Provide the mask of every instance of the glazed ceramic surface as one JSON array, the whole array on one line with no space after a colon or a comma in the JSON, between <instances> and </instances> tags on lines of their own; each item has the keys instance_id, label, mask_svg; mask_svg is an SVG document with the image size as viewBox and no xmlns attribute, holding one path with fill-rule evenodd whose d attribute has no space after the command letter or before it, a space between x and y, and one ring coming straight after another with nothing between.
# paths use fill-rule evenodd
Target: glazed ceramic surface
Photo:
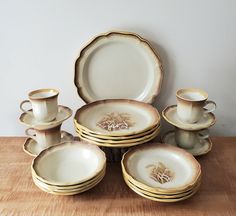
<instances>
[{"instance_id":1,"label":"glazed ceramic surface","mask_svg":"<svg viewBox=\"0 0 236 216\"><path fill-rule=\"evenodd\" d=\"M200 140L194 144L193 148L183 149L185 150L192 154L193 156L197 156L204 155L211 151L212 147L212 142L210 138L202 140ZM170 144L174 146L178 146L175 140L175 133L174 131L170 131L163 136L162 141L164 143Z\"/></svg>"},{"instance_id":2,"label":"glazed ceramic surface","mask_svg":"<svg viewBox=\"0 0 236 216\"><path fill-rule=\"evenodd\" d=\"M167 145L159 144L153 143L155 144L149 144L142 146L136 147L130 150L124 154L122 161L122 165L125 172L127 176L134 180L131 182L136 182L143 188L151 189L149 190L156 189L160 190L162 189L172 191L181 190L185 189L194 185L198 178L201 172L200 164L196 161L192 155L188 153L181 149Z\"/></svg>"},{"instance_id":3,"label":"glazed ceramic surface","mask_svg":"<svg viewBox=\"0 0 236 216\"><path fill-rule=\"evenodd\" d=\"M32 127L39 130L44 130L48 129L53 128L60 125L64 121L69 118L72 114L72 110L70 108L63 106L59 105L58 108L58 112L56 117L57 118L50 122L48 122L40 123L34 116L31 110L27 113L23 113L19 118L20 122L29 127Z\"/></svg>"},{"instance_id":4,"label":"glazed ceramic surface","mask_svg":"<svg viewBox=\"0 0 236 216\"><path fill-rule=\"evenodd\" d=\"M57 100L59 92L57 90L53 89L38 89L40 90L36 90L29 93L29 100L24 100L20 105L21 110L26 113L31 114L33 114L34 118L39 122L49 122L55 119L57 115L58 109L58 105ZM23 105L27 103L30 103L33 111L32 113L27 110L23 109Z\"/></svg>"},{"instance_id":5,"label":"glazed ceramic surface","mask_svg":"<svg viewBox=\"0 0 236 216\"><path fill-rule=\"evenodd\" d=\"M43 150L46 149L43 146L36 142L36 140L31 138L27 138L23 146L23 150L28 154L35 157L36 156ZM73 140L73 136L70 134L64 131L61 131L61 138L60 143L66 142L67 141L71 141Z\"/></svg>"},{"instance_id":6,"label":"glazed ceramic surface","mask_svg":"<svg viewBox=\"0 0 236 216\"><path fill-rule=\"evenodd\" d=\"M190 124L198 122L202 117L204 113L208 113L214 111L216 107L216 106L215 102L211 101L207 101L208 97L208 95L205 91L198 89L188 88L190 89L182 89L178 90L176 94L177 98L177 113L180 120L185 123L190 123ZM213 105L211 109L204 109L204 107L209 104Z\"/></svg>"},{"instance_id":7,"label":"glazed ceramic surface","mask_svg":"<svg viewBox=\"0 0 236 216\"><path fill-rule=\"evenodd\" d=\"M104 100L98 101L88 104L77 110L75 117L76 123L89 132L105 135L117 136L121 136L134 135L148 130L160 123L160 116L158 112L155 108L150 105L145 103L132 100L120 99L111 99L109 100Z\"/></svg>"},{"instance_id":8,"label":"glazed ceramic surface","mask_svg":"<svg viewBox=\"0 0 236 216\"><path fill-rule=\"evenodd\" d=\"M148 103L153 102L155 97L159 94L163 75L162 68L159 57L150 45L148 41L135 34L126 32L108 32L110 33L99 35L86 46L82 50L75 64L75 77L74 81L80 96L84 101L88 103L104 99L118 99L122 98L127 99L132 99Z\"/></svg>"},{"instance_id":9,"label":"glazed ceramic surface","mask_svg":"<svg viewBox=\"0 0 236 216\"><path fill-rule=\"evenodd\" d=\"M71 141L73 142L66 142L62 144L51 147L42 151L33 161L32 166L32 170L33 174L37 176L37 178L46 183L60 185L71 185L80 183L92 178L98 174L103 168L105 166L106 160L105 154L98 147L94 145L81 142Z\"/></svg>"},{"instance_id":10,"label":"glazed ceramic surface","mask_svg":"<svg viewBox=\"0 0 236 216\"><path fill-rule=\"evenodd\" d=\"M193 124L183 123L179 118L177 114L177 107L176 105L172 105L172 106L167 107L162 111L162 115L165 120L171 124L175 126L184 130L194 131L199 130L205 129L210 127L210 126L214 125L216 120L214 114L212 113L205 113L202 117L197 123Z\"/></svg>"}]
</instances>

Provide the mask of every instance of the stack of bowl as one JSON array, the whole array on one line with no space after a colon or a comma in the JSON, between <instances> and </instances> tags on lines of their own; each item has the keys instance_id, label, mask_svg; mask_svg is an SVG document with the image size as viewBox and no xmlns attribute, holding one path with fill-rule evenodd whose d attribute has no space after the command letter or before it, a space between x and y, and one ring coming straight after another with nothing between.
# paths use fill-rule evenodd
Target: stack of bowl
<instances>
[{"instance_id":1,"label":"stack of bowl","mask_svg":"<svg viewBox=\"0 0 236 216\"><path fill-rule=\"evenodd\" d=\"M31 167L33 180L36 185L42 190L49 193L57 195L72 195L76 194L81 193L90 189L98 184L103 178L105 174L106 168L106 158L104 152L94 145L90 144L85 144L82 142L70 141L72 142L66 142L62 144L50 147L44 150L34 159Z\"/></svg>"},{"instance_id":2,"label":"stack of bowl","mask_svg":"<svg viewBox=\"0 0 236 216\"><path fill-rule=\"evenodd\" d=\"M175 126L175 130L167 132L162 138L163 143L167 143L184 149L195 156L203 155L208 153L212 147L212 143L209 137L209 128L214 125L216 120L215 115L211 112L215 110L216 106L215 102L208 100L208 95L205 91L198 89L190 88L178 90L176 94L177 101L177 105L169 106L163 110L162 114L165 120L172 125Z\"/></svg>"},{"instance_id":3,"label":"stack of bowl","mask_svg":"<svg viewBox=\"0 0 236 216\"><path fill-rule=\"evenodd\" d=\"M62 123L72 115L72 110L69 108L64 106L58 105L58 98L59 92L55 89L41 89L30 92L28 95L29 100L25 100L20 104L20 108L23 112L20 117L20 122L28 127L25 132L28 137L23 146L23 150L28 154L32 156L36 156L43 150L49 147L66 141L73 140L73 136L65 131L61 131L61 127ZM23 107L28 103L32 108L32 110L28 110Z\"/></svg>"},{"instance_id":4,"label":"stack of bowl","mask_svg":"<svg viewBox=\"0 0 236 216\"><path fill-rule=\"evenodd\" d=\"M132 148L125 153L121 162L123 177L128 187L141 196L151 200L163 202L175 202L187 199L192 196L198 191L201 181L201 166L191 154L179 148L164 144L153 143Z\"/></svg>"},{"instance_id":5,"label":"stack of bowl","mask_svg":"<svg viewBox=\"0 0 236 216\"><path fill-rule=\"evenodd\" d=\"M160 116L158 112L155 108L150 105L145 103L132 100L122 99L110 99L106 100L102 100L90 103L77 110L75 117L74 122L78 136L83 140L93 143L99 146L112 147L124 147L122 148L129 147L145 143L155 138L159 134L160 130Z\"/></svg>"}]
</instances>

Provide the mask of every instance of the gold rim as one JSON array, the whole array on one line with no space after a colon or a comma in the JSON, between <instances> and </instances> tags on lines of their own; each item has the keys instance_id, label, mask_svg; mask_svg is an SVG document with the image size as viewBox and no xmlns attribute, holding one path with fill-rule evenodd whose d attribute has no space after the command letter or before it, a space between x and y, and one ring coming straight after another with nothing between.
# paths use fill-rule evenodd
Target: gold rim
<instances>
[{"instance_id":1,"label":"gold rim","mask_svg":"<svg viewBox=\"0 0 236 216\"><path fill-rule=\"evenodd\" d=\"M151 129L135 135L119 136L100 135L99 133L99 135L95 133L90 132L84 129L74 120L75 128L86 134L91 137L91 136L95 138L98 138L112 140L121 140L121 139L123 140L136 138L142 136L144 136L152 132L157 129L157 128L161 126L160 123L156 125L152 128Z\"/></svg>"},{"instance_id":2,"label":"gold rim","mask_svg":"<svg viewBox=\"0 0 236 216\"><path fill-rule=\"evenodd\" d=\"M89 143L91 143L95 144L99 146L108 147L120 148L125 147L129 147L138 145L146 143L152 140L156 137L157 137L160 131L160 128L153 136L145 140L144 140L137 142L126 144L117 144L105 143L101 143L85 138L79 134L77 134L79 138L80 138L85 141Z\"/></svg>"},{"instance_id":3,"label":"gold rim","mask_svg":"<svg viewBox=\"0 0 236 216\"><path fill-rule=\"evenodd\" d=\"M57 97L59 95L59 91L57 89L49 88L47 89L40 89L32 91L28 94L29 99L32 100L43 100ZM50 92L48 91L55 93L52 95L47 97L39 98L34 98L33 95L37 93L46 92Z\"/></svg>"},{"instance_id":4,"label":"gold rim","mask_svg":"<svg viewBox=\"0 0 236 216\"><path fill-rule=\"evenodd\" d=\"M77 133L86 138L93 141L101 143L119 144L122 144L138 142L149 138L156 134L158 132L160 132L160 127L158 127L158 128L149 134L139 138L130 139L122 140L100 140L102 139L92 137L85 134L79 130L76 130Z\"/></svg>"},{"instance_id":5,"label":"gold rim","mask_svg":"<svg viewBox=\"0 0 236 216\"><path fill-rule=\"evenodd\" d=\"M111 35L120 35L134 38L139 40L141 42L139 43L144 43L146 47L148 47L153 53L159 66L160 72L160 76L159 85L157 82L156 86L157 86L156 92L153 93L149 100L145 101L147 103L153 103L155 99L160 92L162 84L163 78L163 68L160 57L156 50L151 46L150 42L139 35L135 33L122 31L109 31L109 32L98 35L95 37L90 41L82 48L78 57L75 62L75 66L74 67L75 71L74 78L74 83L77 89L77 91L79 95L83 100L86 103L90 103L89 99L83 94L83 89L77 82L79 75L80 72L77 71L77 65L81 63L80 62L84 55L84 52L92 45L101 38L105 37L109 37Z\"/></svg>"}]
</instances>

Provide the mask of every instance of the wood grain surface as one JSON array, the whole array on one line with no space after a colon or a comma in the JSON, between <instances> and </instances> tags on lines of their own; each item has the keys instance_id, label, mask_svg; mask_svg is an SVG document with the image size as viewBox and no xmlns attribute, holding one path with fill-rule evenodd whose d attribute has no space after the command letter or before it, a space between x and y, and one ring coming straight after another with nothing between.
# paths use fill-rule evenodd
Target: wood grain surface
<instances>
[{"instance_id":1,"label":"wood grain surface","mask_svg":"<svg viewBox=\"0 0 236 216\"><path fill-rule=\"evenodd\" d=\"M108 164L107 173L105 177L98 186L82 194L71 196L57 196L45 193L36 187L32 181L30 168L32 157L23 152L22 147L25 138L9 137L2 137L0 140L0 216L15 216L19 215L28 216L41 215L39 216L56 215L68 216L83 215L118 215L122 216L127 215L137 216L146 215L158 215L162 216L167 215L183 216L196 215L212 216L225 215L236 215L236 138L213 138L213 149L209 154L197 158L201 164L203 173L202 184L198 193L190 199L177 203L160 203L148 200L139 196L130 190L125 184L121 175L120 163L112 163Z\"/></svg>"}]
</instances>

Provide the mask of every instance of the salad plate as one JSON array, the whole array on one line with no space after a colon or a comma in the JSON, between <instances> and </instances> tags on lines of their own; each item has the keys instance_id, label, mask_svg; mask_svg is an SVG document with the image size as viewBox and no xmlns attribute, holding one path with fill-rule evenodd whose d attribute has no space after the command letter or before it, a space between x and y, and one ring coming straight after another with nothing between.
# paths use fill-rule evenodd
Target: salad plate
<instances>
[{"instance_id":1,"label":"salad plate","mask_svg":"<svg viewBox=\"0 0 236 216\"><path fill-rule=\"evenodd\" d=\"M75 63L75 71L74 82L77 88L78 93L83 100L88 103L104 99L118 99L122 98L127 99L131 99L148 103L152 103L160 91L163 75L163 71L159 55L153 49L148 41L136 34L128 32L107 32L109 33L99 35L87 44L81 51L78 58Z\"/></svg>"},{"instance_id":2,"label":"salad plate","mask_svg":"<svg viewBox=\"0 0 236 216\"><path fill-rule=\"evenodd\" d=\"M77 111L74 118L75 121L79 127L88 132L95 134L107 136L124 136L140 134L140 133L145 132L160 124L160 116L156 108L155 108L149 104L132 100L122 99L109 99L107 100L102 100L98 101L85 105L79 109Z\"/></svg>"}]
</instances>

